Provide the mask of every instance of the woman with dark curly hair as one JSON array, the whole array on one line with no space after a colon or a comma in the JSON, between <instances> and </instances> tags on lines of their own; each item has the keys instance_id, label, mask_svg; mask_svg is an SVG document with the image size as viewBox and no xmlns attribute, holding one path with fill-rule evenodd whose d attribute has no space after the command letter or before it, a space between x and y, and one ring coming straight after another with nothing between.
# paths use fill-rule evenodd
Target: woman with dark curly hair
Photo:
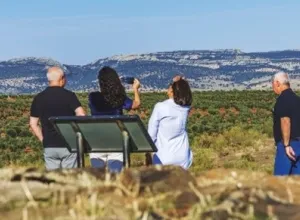
<instances>
[{"instance_id":1,"label":"woman with dark curly hair","mask_svg":"<svg viewBox=\"0 0 300 220\"><path fill-rule=\"evenodd\" d=\"M193 156L189 146L188 136L186 131L186 127L188 115L192 102L192 93L188 82L183 78L179 76L175 76L167 91L169 99L156 104L151 115L148 126L148 132L158 150L153 156L153 164L160 164L167 165L169 164L178 165L186 169L189 168L192 163Z\"/></svg>"},{"instance_id":2,"label":"woman with dark curly hair","mask_svg":"<svg viewBox=\"0 0 300 220\"><path fill-rule=\"evenodd\" d=\"M105 66L99 72L98 76L98 80L100 88L100 91L92 92L89 95L89 105L92 115L123 115L123 109L127 110L136 109L140 106L140 101L139 92L140 82L135 78L132 86L134 93L134 101L127 97L124 86L123 86L119 77L116 71L112 68ZM107 163L108 169L112 172L120 172L122 168L123 164L123 153L90 153L90 158L92 167L103 168Z\"/></svg>"}]
</instances>

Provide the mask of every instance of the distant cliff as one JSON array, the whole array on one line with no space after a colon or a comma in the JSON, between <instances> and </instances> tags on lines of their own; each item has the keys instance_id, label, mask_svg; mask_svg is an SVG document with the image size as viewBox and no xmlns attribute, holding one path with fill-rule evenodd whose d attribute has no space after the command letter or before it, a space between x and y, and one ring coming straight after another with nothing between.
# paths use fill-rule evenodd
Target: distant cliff
<instances>
[{"instance_id":1,"label":"distant cliff","mask_svg":"<svg viewBox=\"0 0 300 220\"><path fill-rule=\"evenodd\" d=\"M154 90L165 89L172 76L179 73L184 74L189 80L193 88L202 90L233 89L270 89L270 77L276 72L281 70L288 72L293 80L293 86L297 88L300 87L300 50L293 50L249 53L245 53L239 50L234 49L232 50L205 50L183 51L163 52L133 55L119 55L107 58L97 60L94 62L84 65L70 65L62 64L49 58L38 58L32 57L13 59L0 62L0 93L35 93L41 91L46 85L46 81L45 72L48 67L56 65L63 67L68 77L68 88L77 91L89 91L98 87L96 79L97 73L100 68L106 65L110 66L116 69L120 75L134 76L140 79L143 85L143 90Z\"/></svg>"}]
</instances>

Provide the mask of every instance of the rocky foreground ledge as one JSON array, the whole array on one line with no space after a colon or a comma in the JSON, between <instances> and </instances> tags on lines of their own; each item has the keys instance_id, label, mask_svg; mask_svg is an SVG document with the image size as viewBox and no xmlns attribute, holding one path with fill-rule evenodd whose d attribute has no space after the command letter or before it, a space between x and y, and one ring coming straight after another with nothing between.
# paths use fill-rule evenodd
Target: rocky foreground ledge
<instances>
[{"instance_id":1,"label":"rocky foreground ledge","mask_svg":"<svg viewBox=\"0 0 300 220\"><path fill-rule=\"evenodd\" d=\"M0 169L0 219L26 220L37 219L53 219L57 220L68 219L92 220L101 219L139 219L143 220L154 219L296 219L300 219L300 177L292 177L278 178L262 173L221 169L204 172L194 176L179 167L169 166L154 166L150 167L134 168L123 171L120 175L109 174L100 169L78 169L47 172L42 170L32 169Z\"/></svg>"}]
</instances>

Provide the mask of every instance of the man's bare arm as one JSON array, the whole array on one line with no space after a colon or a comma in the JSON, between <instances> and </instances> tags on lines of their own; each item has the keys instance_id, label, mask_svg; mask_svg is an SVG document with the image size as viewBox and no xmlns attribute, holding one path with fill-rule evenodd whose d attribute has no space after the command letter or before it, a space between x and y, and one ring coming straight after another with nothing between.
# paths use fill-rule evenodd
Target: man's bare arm
<instances>
[{"instance_id":1,"label":"man's bare arm","mask_svg":"<svg viewBox=\"0 0 300 220\"><path fill-rule=\"evenodd\" d=\"M30 126L33 131L34 135L42 142L43 141L43 137L41 129L39 125L39 118L34 117L30 117L30 123L29 121Z\"/></svg>"},{"instance_id":2,"label":"man's bare arm","mask_svg":"<svg viewBox=\"0 0 300 220\"><path fill-rule=\"evenodd\" d=\"M288 117L285 117L281 118L281 128L283 143L285 147L285 150L287 155L291 160L295 160L295 154L291 146L290 145L290 137L291 125L290 118Z\"/></svg>"},{"instance_id":3,"label":"man's bare arm","mask_svg":"<svg viewBox=\"0 0 300 220\"><path fill-rule=\"evenodd\" d=\"M77 108L76 107L75 112L76 116L85 116L86 115L84 110L81 106Z\"/></svg>"},{"instance_id":4,"label":"man's bare arm","mask_svg":"<svg viewBox=\"0 0 300 220\"><path fill-rule=\"evenodd\" d=\"M283 141L283 143L285 146L289 146L290 137L290 133L291 127L290 118L288 117L285 117L281 118L281 129Z\"/></svg>"}]
</instances>

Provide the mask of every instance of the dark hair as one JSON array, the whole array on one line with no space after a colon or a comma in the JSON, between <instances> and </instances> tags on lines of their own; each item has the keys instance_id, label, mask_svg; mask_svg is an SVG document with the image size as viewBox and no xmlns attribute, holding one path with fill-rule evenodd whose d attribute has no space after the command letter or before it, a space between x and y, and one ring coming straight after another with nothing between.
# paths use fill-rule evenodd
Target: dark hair
<instances>
[{"instance_id":1,"label":"dark hair","mask_svg":"<svg viewBox=\"0 0 300 220\"><path fill-rule=\"evenodd\" d=\"M113 108L117 108L122 106L126 98L126 94L125 89L121 83L120 79L117 73L113 68L106 66L99 71L98 76L98 80L101 92L105 101Z\"/></svg>"},{"instance_id":2,"label":"dark hair","mask_svg":"<svg viewBox=\"0 0 300 220\"><path fill-rule=\"evenodd\" d=\"M173 91L173 98L175 103L181 106L191 106L192 102L192 93L189 85L187 81L183 79L180 79L180 80L173 82L171 86Z\"/></svg>"}]
</instances>

